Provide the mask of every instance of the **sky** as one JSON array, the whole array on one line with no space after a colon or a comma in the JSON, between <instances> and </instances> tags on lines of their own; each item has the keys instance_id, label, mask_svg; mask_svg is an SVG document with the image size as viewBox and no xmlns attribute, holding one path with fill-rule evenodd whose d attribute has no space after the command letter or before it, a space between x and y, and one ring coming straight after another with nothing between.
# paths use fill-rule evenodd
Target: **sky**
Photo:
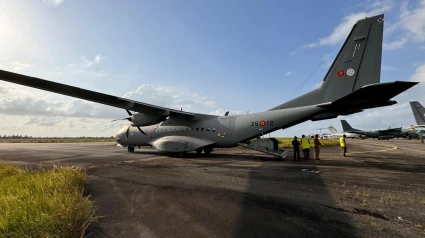
<instances>
[{"instance_id":1,"label":"sky","mask_svg":"<svg viewBox=\"0 0 425 238\"><path fill-rule=\"evenodd\" d=\"M399 103L389 107L370 109L353 115L315 122L309 121L271 133L271 136L290 136L320 132L319 128L335 127L338 131L342 130L340 120L345 119L354 127L367 130L414 125L415 121L408 101L418 101L425 105L425 0L351 0L342 2L338 0L319 1L311 0L286 1L222 0L211 1L183 0L132 1L78 0L2 0L0 4L0 69L6 70L161 106L198 113L222 115L228 110L233 115L264 111L314 89L321 83L329 67L353 25L359 19L384 13L385 17L381 77L381 82L400 81L415 81L421 83L394 98ZM129 121L110 121L128 116L124 110L5 82L0 82L0 135L59 136L112 136Z\"/></svg>"}]
</instances>

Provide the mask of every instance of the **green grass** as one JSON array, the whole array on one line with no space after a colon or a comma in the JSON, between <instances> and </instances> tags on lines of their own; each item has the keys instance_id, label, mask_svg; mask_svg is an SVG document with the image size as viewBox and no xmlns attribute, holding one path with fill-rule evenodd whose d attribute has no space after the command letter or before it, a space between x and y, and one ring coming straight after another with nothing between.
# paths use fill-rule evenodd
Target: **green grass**
<instances>
[{"instance_id":1,"label":"green grass","mask_svg":"<svg viewBox=\"0 0 425 238\"><path fill-rule=\"evenodd\" d=\"M15 138L11 139L0 139L0 143L71 143L92 142L116 142L115 138L53 138L39 139L41 138L35 139L28 139Z\"/></svg>"},{"instance_id":2,"label":"green grass","mask_svg":"<svg viewBox=\"0 0 425 238\"><path fill-rule=\"evenodd\" d=\"M20 169L0 163L0 237L81 237L88 224L94 220L94 207L92 202L88 198L83 196L85 175L86 176L85 172L80 169L63 167L51 169L44 169L37 171L28 171Z\"/></svg>"},{"instance_id":3,"label":"green grass","mask_svg":"<svg viewBox=\"0 0 425 238\"><path fill-rule=\"evenodd\" d=\"M281 148L285 148L292 147L292 142L293 138L276 138L278 141L280 149ZM320 143L321 142L323 147L328 146L335 146L339 145L339 141L338 140L320 139ZM315 139L310 138L310 142L313 148L313 140ZM297 139L300 140L300 138Z\"/></svg>"}]
</instances>

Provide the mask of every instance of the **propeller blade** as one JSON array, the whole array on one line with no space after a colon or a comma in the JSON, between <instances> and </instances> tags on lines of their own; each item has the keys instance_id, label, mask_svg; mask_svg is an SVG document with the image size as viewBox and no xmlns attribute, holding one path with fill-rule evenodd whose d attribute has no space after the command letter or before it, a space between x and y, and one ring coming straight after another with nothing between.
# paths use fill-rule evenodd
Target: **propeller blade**
<instances>
[{"instance_id":1,"label":"propeller blade","mask_svg":"<svg viewBox=\"0 0 425 238\"><path fill-rule=\"evenodd\" d=\"M126 109L127 112L129 116L132 116L132 113L130 111Z\"/></svg>"},{"instance_id":2,"label":"propeller blade","mask_svg":"<svg viewBox=\"0 0 425 238\"><path fill-rule=\"evenodd\" d=\"M128 128L127 127L126 135L126 139L128 139L129 130L131 126L130 124Z\"/></svg>"},{"instance_id":3,"label":"propeller blade","mask_svg":"<svg viewBox=\"0 0 425 238\"><path fill-rule=\"evenodd\" d=\"M117 119L110 121L113 122L119 120L127 120L131 122L132 121L131 117L127 117L129 118Z\"/></svg>"},{"instance_id":4,"label":"propeller blade","mask_svg":"<svg viewBox=\"0 0 425 238\"><path fill-rule=\"evenodd\" d=\"M147 136L142 130L140 127L137 127L141 133L145 135L146 136Z\"/></svg>"}]
</instances>

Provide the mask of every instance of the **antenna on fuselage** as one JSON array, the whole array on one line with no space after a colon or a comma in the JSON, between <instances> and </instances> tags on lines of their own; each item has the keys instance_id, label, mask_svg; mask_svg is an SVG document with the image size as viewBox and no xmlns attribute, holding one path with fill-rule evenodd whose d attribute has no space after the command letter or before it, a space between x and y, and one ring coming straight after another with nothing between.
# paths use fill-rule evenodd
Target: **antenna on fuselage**
<instances>
[{"instance_id":1,"label":"antenna on fuselage","mask_svg":"<svg viewBox=\"0 0 425 238\"><path fill-rule=\"evenodd\" d=\"M227 111L224 116L228 116L229 112L230 111Z\"/></svg>"}]
</instances>

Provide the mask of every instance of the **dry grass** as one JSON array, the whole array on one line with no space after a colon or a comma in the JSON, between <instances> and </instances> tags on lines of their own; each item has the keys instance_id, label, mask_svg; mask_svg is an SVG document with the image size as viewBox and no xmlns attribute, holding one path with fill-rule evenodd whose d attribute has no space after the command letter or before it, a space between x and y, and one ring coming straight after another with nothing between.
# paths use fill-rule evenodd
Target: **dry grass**
<instances>
[{"instance_id":1,"label":"dry grass","mask_svg":"<svg viewBox=\"0 0 425 238\"><path fill-rule=\"evenodd\" d=\"M92 142L116 142L115 138L55 138L35 139L29 139L16 138L12 139L0 139L0 143L73 143Z\"/></svg>"},{"instance_id":2,"label":"dry grass","mask_svg":"<svg viewBox=\"0 0 425 238\"><path fill-rule=\"evenodd\" d=\"M94 207L91 201L87 198L83 196L85 172L77 168L59 168L37 171L27 171L0 163L0 237L81 237L88 224L95 219L94 214Z\"/></svg>"}]
</instances>

